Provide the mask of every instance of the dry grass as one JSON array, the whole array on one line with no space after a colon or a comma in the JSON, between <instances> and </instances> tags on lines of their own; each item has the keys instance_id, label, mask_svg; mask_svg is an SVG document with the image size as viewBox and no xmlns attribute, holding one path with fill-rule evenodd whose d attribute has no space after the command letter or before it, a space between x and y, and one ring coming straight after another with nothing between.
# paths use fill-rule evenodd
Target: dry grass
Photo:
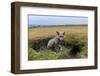
<instances>
[{"instance_id":1,"label":"dry grass","mask_svg":"<svg viewBox=\"0 0 100 76\"><path fill-rule=\"evenodd\" d=\"M33 28L29 29L28 36L29 34L28 38L29 36L29 40L35 40L41 38L50 37L56 35L56 31L65 31L66 36L68 34L75 34L73 33L78 34L87 34L87 26L70 26L72 27L68 26L67 27L61 26L63 27L41 27Z\"/></svg>"},{"instance_id":2,"label":"dry grass","mask_svg":"<svg viewBox=\"0 0 100 76\"><path fill-rule=\"evenodd\" d=\"M69 59L76 58L86 58L88 57L87 44L88 39L87 38L87 33L88 29L87 26L65 26L67 27L63 26L58 26L60 27L37 27L29 28L29 30L28 34L29 32L28 36L29 34L28 38L29 36L28 41L29 46L28 49L28 60L50 60L55 59L53 60L58 59L67 59L71 58ZM56 52L50 49L46 48L48 40L52 38L51 37L56 35L56 31L65 31L65 35L64 42L62 46L62 50L61 50L58 52Z\"/></svg>"}]
</instances>

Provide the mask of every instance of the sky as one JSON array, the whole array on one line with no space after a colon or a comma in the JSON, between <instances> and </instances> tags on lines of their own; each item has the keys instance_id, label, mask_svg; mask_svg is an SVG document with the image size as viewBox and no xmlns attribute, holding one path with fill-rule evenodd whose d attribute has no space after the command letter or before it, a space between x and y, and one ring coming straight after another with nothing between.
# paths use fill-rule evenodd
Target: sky
<instances>
[{"instance_id":1,"label":"sky","mask_svg":"<svg viewBox=\"0 0 100 76\"><path fill-rule=\"evenodd\" d=\"M38 26L36 25L44 26L57 25L62 25L66 24L67 25L68 24L69 25L73 24L71 25L84 24L88 24L88 17L82 17L68 16L51 16L37 15L29 15L28 18L28 23L29 27L32 26Z\"/></svg>"}]
</instances>

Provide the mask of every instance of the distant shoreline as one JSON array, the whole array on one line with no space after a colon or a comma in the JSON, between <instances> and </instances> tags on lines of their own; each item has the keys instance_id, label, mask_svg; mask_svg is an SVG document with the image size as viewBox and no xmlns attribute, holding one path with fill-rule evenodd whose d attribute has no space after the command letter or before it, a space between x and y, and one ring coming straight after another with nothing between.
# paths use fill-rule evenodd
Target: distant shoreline
<instances>
[{"instance_id":1,"label":"distant shoreline","mask_svg":"<svg viewBox=\"0 0 100 76\"><path fill-rule=\"evenodd\" d=\"M45 26L41 25L31 26L29 27L28 25L28 28L32 28L41 27L73 27L74 26L75 27L80 26L84 27L82 26L89 26L86 24L80 24L76 25L51 25Z\"/></svg>"}]
</instances>

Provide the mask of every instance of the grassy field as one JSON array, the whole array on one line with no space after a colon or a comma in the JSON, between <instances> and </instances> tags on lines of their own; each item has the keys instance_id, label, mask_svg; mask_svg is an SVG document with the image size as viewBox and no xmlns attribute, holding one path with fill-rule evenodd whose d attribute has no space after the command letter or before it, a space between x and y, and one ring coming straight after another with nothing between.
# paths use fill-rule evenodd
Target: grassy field
<instances>
[{"instance_id":1,"label":"grassy field","mask_svg":"<svg viewBox=\"0 0 100 76\"><path fill-rule=\"evenodd\" d=\"M60 26L58 27L41 27L29 28L28 35L28 46L29 44L28 53L28 59L31 60L43 60L58 59L63 59L78 58L87 58L87 33L88 29L87 26ZM46 46L49 40L50 39L55 36L56 36L56 31L65 31L65 35L64 42L62 46L63 50L59 51L60 52L55 52L50 49L47 49Z\"/></svg>"}]
</instances>

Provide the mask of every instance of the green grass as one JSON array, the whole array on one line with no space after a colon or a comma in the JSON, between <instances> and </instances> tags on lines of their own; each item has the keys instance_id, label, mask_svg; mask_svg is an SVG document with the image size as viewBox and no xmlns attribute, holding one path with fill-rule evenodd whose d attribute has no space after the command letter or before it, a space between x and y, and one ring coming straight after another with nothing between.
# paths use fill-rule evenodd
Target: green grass
<instances>
[{"instance_id":1,"label":"green grass","mask_svg":"<svg viewBox=\"0 0 100 76\"><path fill-rule=\"evenodd\" d=\"M31 41L29 44L28 55L28 60L46 60L61 59L65 59L80 58L87 58L88 55L87 50L87 40L88 42L87 38L87 34L66 34L65 37L64 42L62 46L62 50L61 50L58 52L52 51L54 50L48 49L46 47L47 43L50 38L41 38L35 41ZM35 44L33 47L32 44L35 43Z\"/></svg>"},{"instance_id":2,"label":"green grass","mask_svg":"<svg viewBox=\"0 0 100 76\"><path fill-rule=\"evenodd\" d=\"M37 52L31 48L30 47L28 52L30 54L28 55L29 57L28 56L29 60L43 60L56 59L65 59L69 57L68 55L69 49L63 47L63 50L59 52L58 53L51 50L49 49L48 51L47 49L42 51Z\"/></svg>"}]
</instances>

